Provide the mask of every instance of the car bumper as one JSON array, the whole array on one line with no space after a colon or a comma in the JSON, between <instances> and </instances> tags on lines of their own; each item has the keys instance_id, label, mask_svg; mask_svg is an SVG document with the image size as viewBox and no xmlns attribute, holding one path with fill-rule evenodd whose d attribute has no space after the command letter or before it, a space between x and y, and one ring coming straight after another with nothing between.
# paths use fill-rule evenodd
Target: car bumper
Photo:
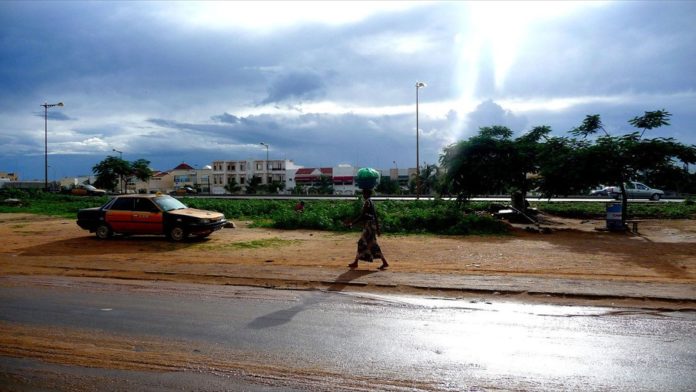
<instances>
[{"instance_id":1,"label":"car bumper","mask_svg":"<svg viewBox=\"0 0 696 392\"><path fill-rule=\"evenodd\" d=\"M223 219L215 222L203 223L197 223L189 225L188 229L189 233L194 234L203 233L207 233L219 230L223 228L227 224L227 220Z\"/></svg>"},{"instance_id":2,"label":"car bumper","mask_svg":"<svg viewBox=\"0 0 696 392\"><path fill-rule=\"evenodd\" d=\"M92 220L77 220L77 225L81 228L85 230L90 230L88 231L93 232L95 231L97 226L97 222Z\"/></svg>"}]
</instances>

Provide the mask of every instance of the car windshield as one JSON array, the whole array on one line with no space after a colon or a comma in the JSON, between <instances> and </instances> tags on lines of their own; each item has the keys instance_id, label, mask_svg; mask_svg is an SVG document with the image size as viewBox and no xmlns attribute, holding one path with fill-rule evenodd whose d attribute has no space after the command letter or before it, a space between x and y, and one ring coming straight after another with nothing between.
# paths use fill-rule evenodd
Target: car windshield
<instances>
[{"instance_id":1,"label":"car windshield","mask_svg":"<svg viewBox=\"0 0 696 392\"><path fill-rule=\"evenodd\" d=\"M172 197L165 196L154 198L155 203L164 211L168 211L187 208L187 206L182 203L178 200Z\"/></svg>"},{"instance_id":2,"label":"car windshield","mask_svg":"<svg viewBox=\"0 0 696 392\"><path fill-rule=\"evenodd\" d=\"M96 190L96 188L94 186L90 185L84 185L84 188L88 190Z\"/></svg>"}]
</instances>

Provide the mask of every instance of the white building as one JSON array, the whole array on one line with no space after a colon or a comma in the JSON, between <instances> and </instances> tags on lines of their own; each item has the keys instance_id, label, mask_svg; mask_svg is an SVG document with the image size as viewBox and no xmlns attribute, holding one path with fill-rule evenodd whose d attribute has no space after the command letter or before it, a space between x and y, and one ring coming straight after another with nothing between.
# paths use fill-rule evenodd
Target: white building
<instances>
[{"instance_id":1,"label":"white building","mask_svg":"<svg viewBox=\"0 0 696 392\"><path fill-rule=\"evenodd\" d=\"M260 185L267 185L275 182L287 185L287 172L299 169L300 167L295 165L293 161L289 160L217 160L212 162L212 173L211 190L213 194L223 194L228 193L224 186L233 181L243 189L244 189L254 176L261 179Z\"/></svg>"}]
</instances>

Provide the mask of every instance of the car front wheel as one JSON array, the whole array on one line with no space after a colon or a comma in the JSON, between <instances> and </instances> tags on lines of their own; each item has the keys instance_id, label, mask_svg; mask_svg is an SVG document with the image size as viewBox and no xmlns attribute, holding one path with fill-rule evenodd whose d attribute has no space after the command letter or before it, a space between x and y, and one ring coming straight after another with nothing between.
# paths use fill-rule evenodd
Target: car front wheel
<instances>
[{"instance_id":1,"label":"car front wheel","mask_svg":"<svg viewBox=\"0 0 696 392\"><path fill-rule=\"evenodd\" d=\"M654 201L659 201L661 197L659 194L653 194L650 199Z\"/></svg>"},{"instance_id":2,"label":"car front wheel","mask_svg":"<svg viewBox=\"0 0 696 392\"><path fill-rule=\"evenodd\" d=\"M108 225L104 224L100 224L97 228L95 232L97 238L102 239L107 239L111 237L113 233L113 232Z\"/></svg>"},{"instance_id":3,"label":"car front wheel","mask_svg":"<svg viewBox=\"0 0 696 392\"><path fill-rule=\"evenodd\" d=\"M168 236L170 240L177 242L183 241L187 236L186 232L183 228L179 226L175 226L169 231Z\"/></svg>"}]
</instances>

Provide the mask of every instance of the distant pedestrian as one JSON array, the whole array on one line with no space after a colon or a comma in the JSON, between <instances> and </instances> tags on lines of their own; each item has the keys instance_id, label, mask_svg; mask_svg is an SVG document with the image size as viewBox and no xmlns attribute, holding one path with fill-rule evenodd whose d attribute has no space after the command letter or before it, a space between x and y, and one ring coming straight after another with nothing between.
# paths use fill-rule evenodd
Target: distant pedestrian
<instances>
[{"instance_id":1,"label":"distant pedestrian","mask_svg":"<svg viewBox=\"0 0 696 392\"><path fill-rule=\"evenodd\" d=\"M301 201L296 204L294 209L296 213L297 212L300 213L304 212L305 205L304 201Z\"/></svg>"},{"instance_id":2,"label":"distant pedestrian","mask_svg":"<svg viewBox=\"0 0 696 392\"><path fill-rule=\"evenodd\" d=\"M375 258L382 260L382 265L378 268L382 270L386 269L389 265L382 252L376 237L381 235L379 221L373 201L371 199L372 189L363 189L363 193L364 202L359 216L346 224L350 227L357 222L363 221L363 228L361 236L357 244L357 251L354 262L348 265L349 268L354 269L358 267L358 261L363 260L371 263Z\"/></svg>"}]
</instances>

